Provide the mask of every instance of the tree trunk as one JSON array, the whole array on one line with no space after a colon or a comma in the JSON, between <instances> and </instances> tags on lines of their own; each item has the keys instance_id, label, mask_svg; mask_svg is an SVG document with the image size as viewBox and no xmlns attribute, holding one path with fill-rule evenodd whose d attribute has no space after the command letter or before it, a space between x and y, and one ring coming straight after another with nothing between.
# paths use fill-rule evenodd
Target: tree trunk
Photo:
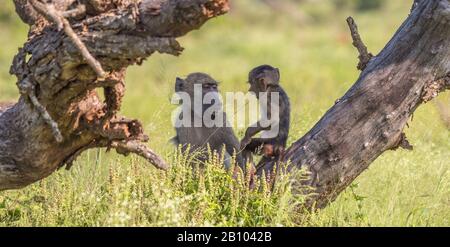
<instances>
[{"instance_id":1,"label":"tree trunk","mask_svg":"<svg viewBox=\"0 0 450 247\"><path fill-rule=\"evenodd\" d=\"M291 171L300 168L305 168L311 172L310 180L301 184L311 186L315 193L309 200L308 207L322 208L332 201L383 152L401 147L411 149L405 135L402 131L413 113L418 106L433 99L440 92L450 88L450 4L448 0L429 0L418 2L407 19L379 55L372 58L356 82L344 96L337 100L335 104L308 133L289 148L284 157L284 161L291 161L287 169Z\"/></svg>"},{"instance_id":2,"label":"tree trunk","mask_svg":"<svg viewBox=\"0 0 450 247\"><path fill-rule=\"evenodd\" d=\"M84 150L97 147L111 147L123 154L134 152L148 159L160 168L164 168L165 163L141 143L149 139L143 134L141 124L136 120L130 120L116 116L124 91L124 82L125 70L129 65L138 64L155 52L179 55L183 50L175 38L199 27L211 18L225 13L228 9L228 0L139 0L74 0L54 1L55 5L47 5L35 0L14 0L18 14L25 22L31 25L28 40L15 57L10 72L17 76L21 96L17 104L6 110L0 106L0 190L21 188L46 177L64 165L70 166L74 159ZM95 88L104 88L106 102L100 101ZM103 78L95 73L104 69L105 73Z\"/></svg>"}]
</instances>

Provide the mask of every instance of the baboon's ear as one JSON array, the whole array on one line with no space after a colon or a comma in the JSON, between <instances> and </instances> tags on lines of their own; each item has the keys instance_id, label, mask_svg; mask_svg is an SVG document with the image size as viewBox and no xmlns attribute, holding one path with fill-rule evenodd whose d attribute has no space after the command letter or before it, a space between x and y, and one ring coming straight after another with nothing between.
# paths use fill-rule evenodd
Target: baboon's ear
<instances>
[{"instance_id":1,"label":"baboon's ear","mask_svg":"<svg viewBox=\"0 0 450 247\"><path fill-rule=\"evenodd\" d=\"M276 68L276 73L277 77L276 81L277 79L277 83L280 83L281 78L280 77L280 72L278 68Z\"/></svg>"},{"instance_id":2,"label":"baboon's ear","mask_svg":"<svg viewBox=\"0 0 450 247\"><path fill-rule=\"evenodd\" d=\"M277 75L278 79L280 79L280 72L278 68L275 68Z\"/></svg>"},{"instance_id":3,"label":"baboon's ear","mask_svg":"<svg viewBox=\"0 0 450 247\"><path fill-rule=\"evenodd\" d=\"M176 77L175 90L175 91L179 91L182 90L185 81L182 79L178 77Z\"/></svg>"},{"instance_id":4,"label":"baboon's ear","mask_svg":"<svg viewBox=\"0 0 450 247\"><path fill-rule=\"evenodd\" d=\"M179 84L184 82L184 80L178 77L176 77L176 83Z\"/></svg>"}]
</instances>

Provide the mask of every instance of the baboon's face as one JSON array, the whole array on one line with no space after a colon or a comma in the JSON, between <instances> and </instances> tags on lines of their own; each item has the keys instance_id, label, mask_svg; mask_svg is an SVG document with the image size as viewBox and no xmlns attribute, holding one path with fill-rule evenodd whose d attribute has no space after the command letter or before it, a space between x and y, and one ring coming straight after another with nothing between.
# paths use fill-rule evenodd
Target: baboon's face
<instances>
[{"instance_id":1,"label":"baboon's face","mask_svg":"<svg viewBox=\"0 0 450 247\"><path fill-rule=\"evenodd\" d=\"M257 78L256 76L252 78L249 78L249 83L250 87L249 88L249 92L253 93L257 97L258 97L260 92L265 92L266 90L266 85L264 82L264 77L258 76Z\"/></svg>"},{"instance_id":2,"label":"baboon's face","mask_svg":"<svg viewBox=\"0 0 450 247\"><path fill-rule=\"evenodd\" d=\"M208 93L218 93L218 86L217 82L213 78L206 74L202 73L192 73L185 79L178 78L176 79L175 88L175 92L185 92L187 93L192 97L190 98L194 97L194 89L197 88L197 89L201 88L202 92L202 97L203 97Z\"/></svg>"},{"instance_id":3,"label":"baboon's face","mask_svg":"<svg viewBox=\"0 0 450 247\"><path fill-rule=\"evenodd\" d=\"M200 100L202 106L201 112L205 111L209 107L217 103L221 104L220 96L218 92L218 87L217 82L213 78L206 74L202 73L192 73L185 79L177 78L175 85L175 92L177 93L184 92L188 94L190 98L192 106L196 107L195 106L195 100ZM194 92L194 90L201 90L201 92Z\"/></svg>"},{"instance_id":4,"label":"baboon's face","mask_svg":"<svg viewBox=\"0 0 450 247\"><path fill-rule=\"evenodd\" d=\"M270 66L268 65L263 65L253 69L249 74L248 82L250 85L249 91L253 93L258 97L259 97L259 93L264 92L266 92L269 85L278 85L280 77L278 69Z\"/></svg>"}]
</instances>

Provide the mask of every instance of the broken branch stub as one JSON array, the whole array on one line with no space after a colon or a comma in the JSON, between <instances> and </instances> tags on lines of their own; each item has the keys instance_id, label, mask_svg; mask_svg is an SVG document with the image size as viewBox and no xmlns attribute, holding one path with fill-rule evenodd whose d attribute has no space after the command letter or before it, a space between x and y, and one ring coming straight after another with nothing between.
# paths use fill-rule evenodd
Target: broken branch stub
<instances>
[{"instance_id":1,"label":"broken branch stub","mask_svg":"<svg viewBox=\"0 0 450 247\"><path fill-rule=\"evenodd\" d=\"M358 49L359 55L359 62L357 68L362 71L366 68L367 64L369 63L373 56L371 53L369 53L367 48L363 42L358 31L358 28L353 18L352 17L348 17L347 19L347 23L349 27L353 41L353 43L354 47Z\"/></svg>"}]
</instances>

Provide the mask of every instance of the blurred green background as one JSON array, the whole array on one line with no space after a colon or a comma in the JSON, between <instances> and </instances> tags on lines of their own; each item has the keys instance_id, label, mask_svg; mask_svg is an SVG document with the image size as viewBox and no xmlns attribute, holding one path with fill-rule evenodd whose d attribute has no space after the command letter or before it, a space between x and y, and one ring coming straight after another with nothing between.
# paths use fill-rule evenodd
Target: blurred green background
<instances>
[{"instance_id":1,"label":"blurred green background","mask_svg":"<svg viewBox=\"0 0 450 247\"><path fill-rule=\"evenodd\" d=\"M388 151L379 158L329 207L300 220L293 220L294 211L268 213L266 217L261 216L261 206L256 206L241 218L229 215L220 204L202 207L188 199L193 194L182 188L163 187L168 178L146 167L141 160L131 157L123 158L114 153L92 150L82 156L71 171L59 171L47 179L20 191L0 192L0 225L267 225L358 226L450 226L450 133L448 126L449 92L439 95L437 100L419 108L406 133L415 151ZM200 30L192 32L178 40L186 49L180 57L155 54L142 65L129 68L127 78L127 91L122 109L122 115L142 120L151 139L150 146L170 159L174 149L166 142L175 134L171 124L171 111L176 108L170 102L175 77L199 71L208 73L221 82L221 91L246 91L247 72L255 66L266 63L281 68L282 84L290 96L293 110L292 127L289 142L293 142L305 134L334 103L357 80L357 51L353 48L345 18L350 15L354 17L359 26L361 36L372 53L377 54L389 40L409 13L413 1L363 0L284 0L231 0L232 10L226 15L209 21ZM12 1L4 1L0 9L0 101L16 100L18 96L15 78L8 73L13 56L27 38L27 28L15 14ZM158 211L177 200L178 206L164 213L149 212L149 206L139 206L139 213L127 203L132 193L112 199L102 188L117 173L123 174L118 179L126 184L132 179L131 187L122 188L120 194L136 185L160 190L158 205L154 196L148 196L157 207L151 209ZM291 201L295 198L277 198L273 195L272 202ZM147 181L146 175L162 183L158 184ZM188 213L197 210L202 212L202 217ZM137 179L130 167L140 170ZM237 130L238 135L242 137L243 131Z\"/></svg>"}]
</instances>

